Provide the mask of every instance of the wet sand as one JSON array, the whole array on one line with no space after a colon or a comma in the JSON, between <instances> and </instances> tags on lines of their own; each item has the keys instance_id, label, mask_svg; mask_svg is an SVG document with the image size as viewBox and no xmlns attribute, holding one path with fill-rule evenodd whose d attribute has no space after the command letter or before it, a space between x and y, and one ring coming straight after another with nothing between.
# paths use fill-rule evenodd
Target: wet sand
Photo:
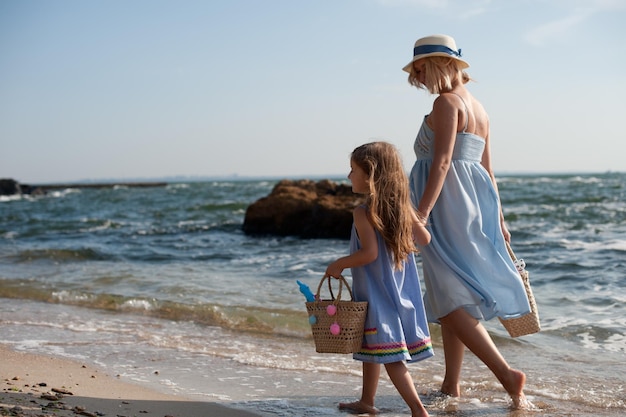
<instances>
[{"instance_id":1,"label":"wet sand","mask_svg":"<svg viewBox=\"0 0 626 417\"><path fill-rule=\"evenodd\" d=\"M108 375L92 365L53 357L15 352L0 344L0 381L2 385L0 392L0 415L33 417L50 416L64 417L87 416L107 416L130 417L136 416L157 417L203 417L210 416L233 417L252 417L257 415L247 411L232 408L212 402L195 400L177 395L166 394L124 381L114 376Z\"/></svg>"}]
</instances>

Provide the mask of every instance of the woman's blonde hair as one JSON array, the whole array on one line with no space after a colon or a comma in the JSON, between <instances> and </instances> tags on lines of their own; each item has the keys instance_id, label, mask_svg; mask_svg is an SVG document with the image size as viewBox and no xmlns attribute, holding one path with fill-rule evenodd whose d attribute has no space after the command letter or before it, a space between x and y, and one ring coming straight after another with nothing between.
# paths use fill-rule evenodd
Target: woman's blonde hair
<instances>
[{"instance_id":1,"label":"woman's blonde hair","mask_svg":"<svg viewBox=\"0 0 626 417\"><path fill-rule=\"evenodd\" d=\"M459 75L464 85L472 79L468 73L463 70L459 61L452 58L434 56L432 57L423 58L424 63L425 83L423 84L419 81L419 77L413 68L408 77L408 82L415 87L428 90L432 94L438 94L451 91L453 87L453 82Z\"/></svg>"},{"instance_id":2,"label":"woman's blonde hair","mask_svg":"<svg viewBox=\"0 0 626 417\"><path fill-rule=\"evenodd\" d=\"M412 224L413 220L412 212L413 208L410 198L410 192L408 178L398 151L394 146L386 142L373 142L359 146L352 152L351 160L365 172L369 179L369 194L367 200L369 218L374 227L382 236L387 246L392 253L394 264L397 269L402 269L403 263L411 253L417 251L413 242Z\"/></svg>"}]
</instances>

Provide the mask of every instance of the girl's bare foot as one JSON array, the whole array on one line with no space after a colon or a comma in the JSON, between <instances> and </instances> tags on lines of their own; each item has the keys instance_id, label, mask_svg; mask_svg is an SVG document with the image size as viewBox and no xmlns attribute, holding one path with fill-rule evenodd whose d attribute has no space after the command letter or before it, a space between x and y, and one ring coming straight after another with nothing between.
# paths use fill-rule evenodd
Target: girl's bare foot
<instances>
[{"instance_id":1,"label":"girl's bare foot","mask_svg":"<svg viewBox=\"0 0 626 417\"><path fill-rule=\"evenodd\" d=\"M440 390L442 394L447 395L453 397L460 397L460 385L458 384L448 384L444 381L442 385Z\"/></svg>"},{"instance_id":2,"label":"girl's bare foot","mask_svg":"<svg viewBox=\"0 0 626 417\"><path fill-rule=\"evenodd\" d=\"M415 409L413 409L412 412L411 417L430 417L430 416L426 409L422 406Z\"/></svg>"},{"instance_id":3,"label":"girl's bare foot","mask_svg":"<svg viewBox=\"0 0 626 417\"><path fill-rule=\"evenodd\" d=\"M339 403L338 408L342 410L347 410L356 412L360 414L366 413L371 414L375 414L380 413L378 409L372 405L368 405L360 400L355 402L347 403Z\"/></svg>"}]
</instances>

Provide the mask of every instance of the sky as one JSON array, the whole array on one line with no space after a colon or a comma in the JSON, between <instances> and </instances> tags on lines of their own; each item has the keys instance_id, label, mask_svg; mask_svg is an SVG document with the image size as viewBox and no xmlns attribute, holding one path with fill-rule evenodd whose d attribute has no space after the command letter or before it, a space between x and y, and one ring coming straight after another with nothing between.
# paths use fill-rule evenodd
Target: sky
<instances>
[{"instance_id":1,"label":"sky","mask_svg":"<svg viewBox=\"0 0 626 417\"><path fill-rule=\"evenodd\" d=\"M409 85L402 67L410 61L415 39L434 34L451 34L469 64L470 90L483 104L490 115L492 160L495 173L596 173L626 170L626 0L169 0L0 0L0 178L12 178L22 183L47 183L105 179L238 176L300 178L348 175L350 153L358 144L381 139L397 145L408 172L414 161L413 142L424 115L430 111L435 96Z\"/></svg>"}]
</instances>

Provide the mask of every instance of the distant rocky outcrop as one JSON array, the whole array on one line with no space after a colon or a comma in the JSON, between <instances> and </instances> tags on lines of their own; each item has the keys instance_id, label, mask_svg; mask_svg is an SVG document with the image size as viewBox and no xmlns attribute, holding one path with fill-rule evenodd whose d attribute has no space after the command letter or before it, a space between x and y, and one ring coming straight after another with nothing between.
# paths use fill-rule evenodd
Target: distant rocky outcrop
<instances>
[{"instance_id":1,"label":"distant rocky outcrop","mask_svg":"<svg viewBox=\"0 0 626 417\"><path fill-rule=\"evenodd\" d=\"M8 179L0 179L0 196L16 195L20 195L24 194L33 195L46 194L45 190L41 189L40 187L32 186L25 184L21 184L13 179Z\"/></svg>"},{"instance_id":2,"label":"distant rocky outcrop","mask_svg":"<svg viewBox=\"0 0 626 417\"><path fill-rule=\"evenodd\" d=\"M22 184L12 179L0 179L0 195L19 195L23 194L34 195L46 195L48 190L53 190L73 188L111 188L117 186L121 186L137 188L142 187L158 187L167 185L167 182L117 182L97 183L93 182L81 183L68 183L52 184L34 185Z\"/></svg>"},{"instance_id":3,"label":"distant rocky outcrop","mask_svg":"<svg viewBox=\"0 0 626 417\"><path fill-rule=\"evenodd\" d=\"M351 186L327 180L315 182L311 180L282 180L276 184L269 195L258 200L250 205L247 209L243 226L244 233L251 235L262 235L295 236L303 238L330 238L349 239L353 220L352 213L354 207L363 202L363 197L352 192Z\"/></svg>"},{"instance_id":4,"label":"distant rocky outcrop","mask_svg":"<svg viewBox=\"0 0 626 417\"><path fill-rule=\"evenodd\" d=\"M12 179L0 179L0 195L9 195L20 194L22 193L20 185L18 182Z\"/></svg>"}]
</instances>

